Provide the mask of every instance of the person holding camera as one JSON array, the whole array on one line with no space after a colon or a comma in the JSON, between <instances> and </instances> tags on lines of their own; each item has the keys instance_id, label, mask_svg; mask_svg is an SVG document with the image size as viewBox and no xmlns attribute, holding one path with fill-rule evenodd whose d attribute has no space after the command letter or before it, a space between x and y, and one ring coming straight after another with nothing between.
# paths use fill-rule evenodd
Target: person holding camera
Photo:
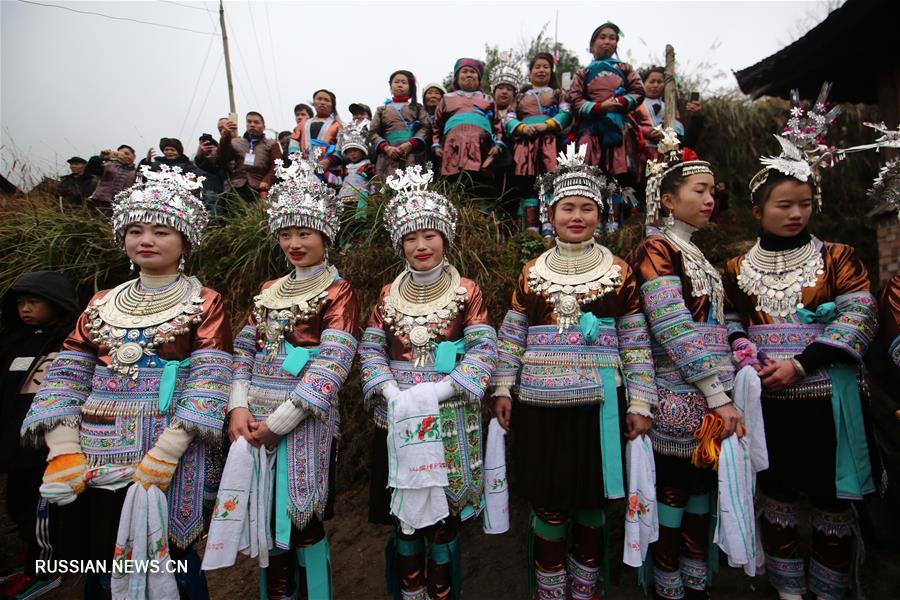
<instances>
[{"instance_id":1,"label":"person holding camera","mask_svg":"<svg viewBox=\"0 0 900 600\"><path fill-rule=\"evenodd\" d=\"M238 138L238 124L233 120L229 119L220 130L222 134L217 155L218 165L227 170L226 191L232 191L248 202L252 202L259 198L265 199L274 178L275 160L282 158L281 148L277 140L265 138L265 120L261 114L251 110L246 116L246 133Z\"/></svg>"},{"instance_id":2,"label":"person holding camera","mask_svg":"<svg viewBox=\"0 0 900 600\"><path fill-rule=\"evenodd\" d=\"M135 155L134 149L126 144L122 144L116 150L108 149L101 151L99 155L91 157L85 170L86 174L97 176L99 181L90 199L94 206L105 214L111 214L111 203L116 194L134 184L136 176L136 170L134 165Z\"/></svg>"}]
</instances>

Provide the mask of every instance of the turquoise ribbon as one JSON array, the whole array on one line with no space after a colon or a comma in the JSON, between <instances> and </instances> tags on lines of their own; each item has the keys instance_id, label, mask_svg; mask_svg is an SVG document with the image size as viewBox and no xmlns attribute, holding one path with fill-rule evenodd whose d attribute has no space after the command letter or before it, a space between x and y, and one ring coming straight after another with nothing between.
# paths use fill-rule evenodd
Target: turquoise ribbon
<instances>
[{"instance_id":1,"label":"turquoise ribbon","mask_svg":"<svg viewBox=\"0 0 900 600\"><path fill-rule=\"evenodd\" d=\"M327 538L323 539L310 546L298 549L297 556L299 565L305 568L306 572L307 594L309 600L331 600L332 596L331 583L330 554Z\"/></svg>"},{"instance_id":2,"label":"turquoise ribbon","mask_svg":"<svg viewBox=\"0 0 900 600\"><path fill-rule=\"evenodd\" d=\"M601 326L612 327L615 325L614 319L609 317L599 318L590 312L582 313L579 324L585 343L590 345L596 341Z\"/></svg>"},{"instance_id":3,"label":"turquoise ribbon","mask_svg":"<svg viewBox=\"0 0 900 600\"><path fill-rule=\"evenodd\" d=\"M310 143L312 147L319 147L324 148L325 152L322 156L323 158L328 156L334 153L336 149L334 145L328 143L328 142L317 139L312 139Z\"/></svg>"},{"instance_id":4,"label":"turquoise ribbon","mask_svg":"<svg viewBox=\"0 0 900 600\"><path fill-rule=\"evenodd\" d=\"M604 491L607 498L619 498L624 496L624 490L622 466L622 455L620 441L620 432L617 388L615 382L617 369L610 367L600 367L599 371L603 386L603 401L600 408L600 442L602 455Z\"/></svg>"},{"instance_id":5,"label":"turquoise ribbon","mask_svg":"<svg viewBox=\"0 0 900 600\"><path fill-rule=\"evenodd\" d=\"M285 358L282 364L282 370L296 377L301 372L311 358L317 357L319 351L319 347L313 347L307 348L300 346L294 346L285 340L284 343L286 354Z\"/></svg>"},{"instance_id":6,"label":"turquoise ribbon","mask_svg":"<svg viewBox=\"0 0 900 600\"><path fill-rule=\"evenodd\" d=\"M444 341L438 344L435 354L435 361L434 365L435 371L446 374L450 373L455 368L457 355L465 355L465 343L464 339L454 341Z\"/></svg>"},{"instance_id":7,"label":"turquoise ribbon","mask_svg":"<svg viewBox=\"0 0 900 600\"><path fill-rule=\"evenodd\" d=\"M863 495L875 491L864 426L856 370L850 366L836 365L826 369L832 383L832 408L837 440L835 484L838 498L861 499Z\"/></svg>"},{"instance_id":8,"label":"turquoise ribbon","mask_svg":"<svg viewBox=\"0 0 900 600\"><path fill-rule=\"evenodd\" d=\"M159 409L160 413L167 414L170 408L177 380L178 368L185 368L190 366L190 359L188 358L181 361L175 360L168 361L160 359L164 366L160 382L158 401Z\"/></svg>"},{"instance_id":9,"label":"turquoise ribbon","mask_svg":"<svg viewBox=\"0 0 900 600\"><path fill-rule=\"evenodd\" d=\"M658 521L660 526L672 529L680 529L685 509L681 507L676 507L660 502L657 504L658 514Z\"/></svg>"},{"instance_id":10,"label":"turquoise ribbon","mask_svg":"<svg viewBox=\"0 0 900 600\"><path fill-rule=\"evenodd\" d=\"M814 312L804 308L798 309L796 313L801 322L805 324L820 323L828 323L834 320L837 316L836 304L833 302L827 302L818 306Z\"/></svg>"},{"instance_id":11,"label":"turquoise ribbon","mask_svg":"<svg viewBox=\"0 0 900 600\"><path fill-rule=\"evenodd\" d=\"M488 135L493 136L493 131L491 127L491 123L489 119L483 115L476 113L462 113L451 116L447 121L444 127L444 134L448 133L453 127L464 124L468 124L477 126L483 129Z\"/></svg>"},{"instance_id":12,"label":"turquoise ribbon","mask_svg":"<svg viewBox=\"0 0 900 600\"><path fill-rule=\"evenodd\" d=\"M393 131L386 132L385 137L389 144L393 146L396 146L410 140L412 136L409 130L395 130Z\"/></svg>"},{"instance_id":13,"label":"turquoise ribbon","mask_svg":"<svg viewBox=\"0 0 900 600\"><path fill-rule=\"evenodd\" d=\"M276 453L275 494L275 541L278 548L290 548L291 523L288 510L288 474L287 437L283 437L279 442Z\"/></svg>"}]
</instances>

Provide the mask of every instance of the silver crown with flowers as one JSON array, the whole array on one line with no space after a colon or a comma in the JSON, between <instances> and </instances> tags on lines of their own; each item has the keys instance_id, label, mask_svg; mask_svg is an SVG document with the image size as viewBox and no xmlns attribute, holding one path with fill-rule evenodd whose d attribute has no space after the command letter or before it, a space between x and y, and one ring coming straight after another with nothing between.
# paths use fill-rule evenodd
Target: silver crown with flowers
<instances>
[{"instance_id":1,"label":"silver crown with flowers","mask_svg":"<svg viewBox=\"0 0 900 600\"><path fill-rule=\"evenodd\" d=\"M512 50L499 54L498 61L491 70L490 77L490 89L493 91L498 85L505 84L511 85L517 93L523 84L524 79L518 65L513 56Z\"/></svg>"},{"instance_id":2,"label":"silver crown with flowers","mask_svg":"<svg viewBox=\"0 0 900 600\"><path fill-rule=\"evenodd\" d=\"M430 162L424 168L420 165L407 166L404 170L397 169L394 175L387 177L386 183L395 193L389 200L385 209L385 227L389 234L394 248L402 255L403 236L424 229L433 229L442 232L451 248L455 237L458 212L449 199L434 191L427 189L433 178Z\"/></svg>"},{"instance_id":3,"label":"silver crown with flowers","mask_svg":"<svg viewBox=\"0 0 900 600\"><path fill-rule=\"evenodd\" d=\"M294 153L290 156L291 162L290 167L284 167L282 159L275 159L275 173L278 179L269 192L267 212L270 233L275 237L280 229L287 227L303 227L315 229L334 241L340 229L340 220L344 204L336 198L336 192L317 177L320 150L304 159L300 153Z\"/></svg>"},{"instance_id":4,"label":"silver crown with flowers","mask_svg":"<svg viewBox=\"0 0 900 600\"><path fill-rule=\"evenodd\" d=\"M547 222L551 207L565 197L580 196L591 198L602 210L606 207L611 196L621 192L621 189L613 179L606 176L598 167L587 165L585 161L587 145L583 144L576 149L576 145L573 141L567 147L565 152L559 152L557 159L557 168L554 172L538 177L536 185L541 202L541 220ZM546 192L548 188L552 189L552 194Z\"/></svg>"},{"instance_id":5,"label":"silver crown with flowers","mask_svg":"<svg viewBox=\"0 0 900 600\"><path fill-rule=\"evenodd\" d=\"M662 133L663 137L657 144L658 158L648 161L646 168L646 223L651 224L658 220L661 203L661 185L666 176L679 169L683 177L702 173L713 174L710 163L700 160L692 160L684 161L680 146L680 142L674 129L670 127L664 128L658 126L653 129Z\"/></svg>"},{"instance_id":6,"label":"silver crown with flowers","mask_svg":"<svg viewBox=\"0 0 900 600\"><path fill-rule=\"evenodd\" d=\"M141 167L141 174L135 184L117 194L113 201L111 224L116 243L124 250L124 237L128 226L134 223L157 223L171 227L185 236L190 245L189 252L197 248L209 219L207 210L199 196L205 177L198 177L193 173L183 173L181 168L162 165L159 171L152 171L147 164Z\"/></svg>"},{"instance_id":7,"label":"silver crown with flowers","mask_svg":"<svg viewBox=\"0 0 900 600\"><path fill-rule=\"evenodd\" d=\"M369 127L370 123L367 119L362 121L356 122L348 124L341 128L338 135L338 147L342 153L352 148L360 149L365 155L369 150L368 142L369 138Z\"/></svg>"},{"instance_id":8,"label":"silver crown with flowers","mask_svg":"<svg viewBox=\"0 0 900 600\"><path fill-rule=\"evenodd\" d=\"M776 157L761 157L760 161L764 166L750 181L751 196L765 182L773 170L803 182L811 181L814 191L814 197L817 209L821 210L821 186L819 168L833 164L834 153L826 146L824 137L829 127L841 112L840 104L828 109L827 97L831 89L831 83L827 82L822 85L819 95L813 106L805 110L801 105L798 90L791 90L791 115L783 132L775 136L781 147L781 153Z\"/></svg>"}]
</instances>

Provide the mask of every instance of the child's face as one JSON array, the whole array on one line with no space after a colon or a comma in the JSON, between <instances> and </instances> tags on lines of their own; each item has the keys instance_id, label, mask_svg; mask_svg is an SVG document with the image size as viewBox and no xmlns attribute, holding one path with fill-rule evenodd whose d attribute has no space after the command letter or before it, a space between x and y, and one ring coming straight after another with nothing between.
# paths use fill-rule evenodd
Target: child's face
<instances>
[{"instance_id":1,"label":"child's face","mask_svg":"<svg viewBox=\"0 0 900 600\"><path fill-rule=\"evenodd\" d=\"M24 294L17 299L18 314L22 321L27 325L34 327L41 327L49 324L53 322L57 319L57 311L55 307L52 303L41 297L29 294Z\"/></svg>"},{"instance_id":2,"label":"child's face","mask_svg":"<svg viewBox=\"0 0 900 600\"><path fill-rule=\"evenodd\" d=\"M410 87L408 79L404 74L396 74L390 83L391 92L394 97L400 97L407 96L409 93Z\"/></svg>"},{"instance_id":3,"label":"child's face","mask_svg":"<svg viewBox=\"0 0 900 600\"><path fill-rule=\"evenodd\" d=\"M648 98L653 99L659 98L662 94L664 87L664 76L660 73L655 71L650 73L644 81L645 96Z\"/></svg>"},{"instance_id":4,"label":"child's face","mask_svg":"<svg viewBox=\"0 0 900 600\"><path fill-rule=\"evenodd\" d=\"M361 161L364 157L363 151L357 148L350 148L344 152L345 156L350 162L355 163Z\"/></svg>"},{"instance_id":5,"label":"child's face","mask_svg":"<svg viewBox=\"0 0 900 600\"><path fill-rule=\"evenodd\" d=\"M494 98L499 108L507 108L511 103L515 94L515 90L511 85L505 84L499 84L494 91Z\"/></svg>"}]
</instances>

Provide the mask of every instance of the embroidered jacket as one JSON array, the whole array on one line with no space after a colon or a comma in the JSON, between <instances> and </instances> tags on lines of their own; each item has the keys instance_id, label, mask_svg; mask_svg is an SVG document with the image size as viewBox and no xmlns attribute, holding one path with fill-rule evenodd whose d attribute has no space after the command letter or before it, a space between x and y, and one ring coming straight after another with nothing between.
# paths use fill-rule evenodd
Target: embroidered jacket
<instances>
[{"instance_id":1,"label":"embroidered jacket","mask_svg":"<svg viewBox=\"0 0 900 600\"><path fill-rule=\"evenodd\" d=\"M493 388L514 388L518 393L518 402L547 406L595 405L605 401L601 368L610 368L616 371L617 386L624 380L630 410L649 413L651 407L657 405L649 335L641 306L636 280L629 266L616 256L612 263L619 267L622 283L618 288L583 306L583 313L592 313L597 317L614 319L613 324L601 324L595 340L588 344L577 324L560 334L553 307L543 295L529 289L528 276L538 259L530 261L519 276L512 296L511 305L499 332L498 364L491 382Z\"/></svg>"},{"instance_id":2,"label":"embroidered jacket","mask_svg":"<svg viewBox=\"0 0 900 600\"><path fill-rule=\"evenodd\" d=\"M524 176L534 176L555 171L557 164L557 155L562 148L561 135L571 122L570 105L565 99L565 92L559 89L540 88L529 90L518 95L513 108L507 116L504 126L507 140L511 140L515 175ZM548 130L540 135L530 137L522 135L525 126L540 123L548 124Z\"/></svg>"},{"instance_id":3,"label":"embroidered jacket","mask_svg":"<svg viewBox=\"0 0 900 600\"><path fill-rule=\"evenodd\" d=\"M318 300L317 310L306 320L297 320L289 330L284 330L284 341L293 348L316 349L300 372L295 376L281 368L290 351L287 344L275 342L278 351L273 355L267 345L272 332L277 332L290 323L291 309L269 309L261 306L258 295L254 311L234 341L234 387L246 389L247 406L256 421L264 421L282 403L288 400L308 411L310 415L286 435L288 448L289 512L292 520L298 529L303 529L313 516L323 519L328 493L331 448L340 426L338 394L350 371L357 347L359 304L349 283L339 278L333 281ZM281 280L270 280L261 287L266 290Z\"/></svg>"},{"instance_id":4,"label":"embroidered jacket","mask_svg":"<svg viewBox=\"0 0 900 600\"><path fill-rule=\"evenodd\" d=\"M829 398L831 394L831 382L824 369L831 363L829 348L838 350L842 355L859 362L877 332L877 310L875 300L871 293L867 270L857 258L852 247L842 244L826 242L813 238L824 262L824 274L818 276L814 287L803 288L801 300L806 310L820 312L828 307L823 305L834 302L833 315L817 317L811 323L804 323L796 312L784 317L775 317L756 308L758 302L739 288L737 278L744 255L728 260L723 278L726 296L726 318L729 335L745 335L756 345L759 352L774 360L797 358L807 372L807 377L785 390L775 391L763 388L763 398Z\"/></svg>"},{"instance_id":5,"label":"embroidered jacket","mask_svg":"<svg viewBox=\"0 0 900 600\"><path fill-rule=\"evenodd\" d=\"M423 382L438 382L449 376L457 395L440 403L441 434L448 465L448 501L453 512L459 514L467 505L477 510L481 507L483 488L483 458L481 428L481 402L496 362L497 340L480 289L474 281L461 277L460 286L466 290L462 308L440 333L435 342L464 340L464 354L449 374L436 372L432 363L416 367L412 345L407 337L393 334L385 324L385 300L390 295L391 284L384 287L364 333L360 347L362 388L367 408L373 412L373 419L377 427L387 428L386 404L381 394L382 387L392 380L403 390Z\"/></svg>"},{"instance_id":6,"label":"embroidered jacket","mask_svg":"<svg viewBox=\"0 0 900 600\"><path fill-rule=\"evenodd\" d=\"M635 250L631 258L641 289L642 300L652 336L653 354L659 398L659 407L651 434L654 450L660 454L689 457L698 444L694 435L708 409L707 399L694 382L714 376L726 391L732 388L734 374L725 324L714 321L709 295L694 296L691 279L686 275L682 254L659 230L649 227L647 236Z\"/></svg>"},{"instance_id":7,"label":"embroidered jacket","mask_svg":"<svg viewBox=\"0 0 900 600\"><path fill-rule=\"evenodd\" d=\"M107 323L102 306L114 301L115 295L129 283L96 294L64 343L22 425L23 436L37 442L45 432L61 424L79 427L81 446L90 467L133 464L140 461L168 425L175 424L197 436L182 457L169 489L169 535L183 548L202 533L204 491L210 500L214 497L220 475L220 451L232 371L231 335L220 295L190 277L187 304L183 311L167 314L165 320L134 318L134 327L129 327L129 320ZM166 409L161 401L162 382L166 373L174 373L174 391ZM133 375L112 370L124 356L136 367ZM154 340L163 341L151 350L145 344ZM131 350L137 350L137 355L128 357Z\"/></svg>"}]
</instances>

